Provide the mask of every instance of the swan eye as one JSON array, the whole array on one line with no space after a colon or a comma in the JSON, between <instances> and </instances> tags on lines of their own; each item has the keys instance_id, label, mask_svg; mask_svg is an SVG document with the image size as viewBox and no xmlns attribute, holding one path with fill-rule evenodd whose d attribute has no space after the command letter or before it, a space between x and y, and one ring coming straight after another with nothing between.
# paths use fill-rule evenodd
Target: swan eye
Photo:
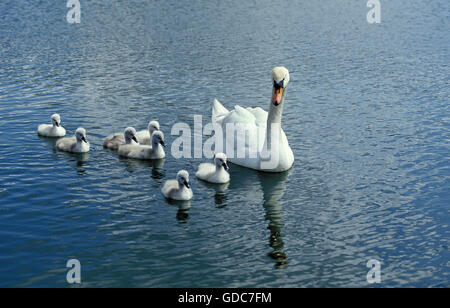
<instances>
[{"instance_id":1,"label":"swan eye","mask_svg":"<svg viewBox=\"0 0 450 308\"><path fill-rule=\"evenodd\" d=\"M284 83L285 79L284 79L279 82L277 83L274 79L274 88L277 90L281 89L279 88L284 88Z\"/></svg>"}]
</instances>

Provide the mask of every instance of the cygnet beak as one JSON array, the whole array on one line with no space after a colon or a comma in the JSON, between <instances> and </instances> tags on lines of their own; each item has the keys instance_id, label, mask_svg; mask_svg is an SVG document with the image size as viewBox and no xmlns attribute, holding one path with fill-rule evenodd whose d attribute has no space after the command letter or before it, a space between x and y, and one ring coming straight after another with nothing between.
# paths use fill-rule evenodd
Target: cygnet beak
<instances>
[{"instance_id":1,"label":"cygnet beak","mask_svg":"<svg viewBox=\"0 0 450 308\"><path fill-rule=\"evenodd\" d=\"M277 83L278 82L274 81L273 91L272 102L275 106L277 106L281 104L283 95L284 87L284 78L282 81Z\"/></svg>"},{"instance_id":2,"label":"cygnet beak","mask_svg":"<svg viewBox=\"0 0 450 308\"><path fill-rule=\"evenodd\" d=\"M229 165L228 167L227 163L224 162L222 165L227 172L229 169Z\"/></svg>"}]
</instances>

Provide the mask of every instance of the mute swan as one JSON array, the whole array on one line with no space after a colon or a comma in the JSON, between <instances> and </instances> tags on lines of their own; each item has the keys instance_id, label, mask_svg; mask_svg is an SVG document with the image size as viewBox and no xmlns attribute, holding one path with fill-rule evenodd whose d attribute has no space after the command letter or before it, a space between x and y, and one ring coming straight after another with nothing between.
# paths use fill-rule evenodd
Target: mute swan
<instances>
[{"instance_id":1,"label":"mute swan","mask_svg":"<svg viewBox=\"0 0 450 308\"><path fill-rule=\"evenodd\" d=\"M139 142L139 144L144 145L150 145L151 137L154 131L159 131L160 129L160 127L159 122L155 121L151 121L148 125L148 130L142 130L138 132L137 132L136 136Z\"/></svg>"},{"instance_id":2,"label":"mute swan","mask_svg":"<svg viewBox=\"0 0 450 308\"><path fill-rule=\"evenodd\" d=\"M182 170L178 172L176 180L169 180L165 182L161 190L164 196L169 199L177 200L182 201L186 201L192 199L193 195L189 182L189 174L186 170Z\"/></svg>"},{"instance_id":3,"label":"mute swan","mask_svg":"<svg viewBox=\"0 0 450 308\"><path fill-rule=\"evenodd\" d=\"M130 127L126 128L123 134L121 133L114 134L109 136L104 140L104 145L103 143L104 148L106 148L110 150L117 151L118 149L121 145L130 144L135 145L139 144L139 143L136 137L136 131L133 127Z\"/></svg>"},{"instance_id":4,"label":"mute swan","mask_svg":"<svg viewBox=\"0 0 450 308\"><path fill-rule=\"evenodd\" d=\"M281 126L282 113L286 94L286 89L290 79L289 71L283 67L275 67L272 71L272 80L273 84L272 97L268 113L259 107L253 108L244 108L236 105L234 110L228 111L218 100L214 100L214 104L212 110L212 120L214 124L218 125L222 128L223 136L223 146L226 147L226 153L229 161L247 168L269 172L282 172L291 168L294 161L294 156L289 144L286 136ZM237 132L237 137L235 141L232 135L227 137L227 132L226 127L230 125L234 130L229 133L233 133ZM245 128L244 133L238 127ZM242 154L235 156L235 152Z\"/></svg>"},{"instance_id":5,"label":"mute swan","mask_svg":"<svg viewBox=\"0 0 450 308\"><path fill-rule=\"evenodd\" d=\"M200 179L208 182L221 184L226 183L230 181L230 176L228 172L229 168L227 164L227 160L226 155L222 153L217 153L214 158L214 164L210 163L204 163L200 164L196 173L196 177Z\"/></svg>"},{"instance_id":6,"label":"mute swan","mask_svg":"<svg viewBox=\"0 0 450 308\"><path fill-rule=\"evenodd\" d=\"M58 140L56 144L56 148L61 151L73 153L84 153L89 152L90 148L90 144L89 143L86 139L86 132L84 128L78 128L76 131L75 136L70 138L65 138Z\"/></svg>"},{"instance_id":7,"label":"mute swan","mask_svg":"<svg viewBox=\"0 0 450 308\"><path fill-rule=\"evenodd\" d=\"M165 154L164 150L162 146L165 146L163 133L160 131L155 131L152 136L152 146L146 145L133 145L129 144L120 146L118 152L120 156L124 157L144 160L153 159L158 159L165 158Z\"/></svg>"},{"instance_id":8,"label":"mute swan","mask_svg":"<svg viewBox=\"0 0 450 308\"><path fill-rule=\"evenodd\" d=\"M45 137L63 137L66 135L66 131L61 125L60 127L61 121L61 119L59 114L53 114L51 117L52 124L42 124L38 126L38 135Z\"/></svg>"}]
</instances>

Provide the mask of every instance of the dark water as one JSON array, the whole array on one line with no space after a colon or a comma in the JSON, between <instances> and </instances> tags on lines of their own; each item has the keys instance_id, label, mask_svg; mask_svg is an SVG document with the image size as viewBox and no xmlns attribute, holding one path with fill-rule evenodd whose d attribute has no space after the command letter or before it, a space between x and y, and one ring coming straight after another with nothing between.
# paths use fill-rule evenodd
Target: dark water
<instances>
[{"instance_id":1,"label":"dark water","mask_svg":"<svg viewBox=\"0 0 450 308\"><path fill-rule=\"evenodd\" d=\"M449 221L450 147L449 76L450 6L447 0L423 1L381 1L381 24L368 24L366 1L113 1L82 1L81 24L67 24L65 1L6 1L0 2L0 286L67 287L65 262L76 257L82 264L82 287L297 287L368 286L366 261L377 258L382 263L382 286L450 286ZM189 210L179 210L178 205L167 203L160 193L161 184L183 167L192 173L201 159L177 160L170 156L158 164L124 160L101 148L103 137L131 125L143 130L150 119L159 119L169 144L177 137L169 135L171 126L179 121L192 124L195 113L209 121L211 102L216 97L228 107L235 105L268 107L270 92L270 70L277 65L285 65L292 74L282 123L296 158L294 167L288 173L267 175L231 165L232 182L223 188L191 180L195 195ZM93 151L85 157L54 152L54 142L36 137L36 125L47 122L54 111L60 113L70 136L78 126L86 127Z\"/></svg>"}]
</instances>

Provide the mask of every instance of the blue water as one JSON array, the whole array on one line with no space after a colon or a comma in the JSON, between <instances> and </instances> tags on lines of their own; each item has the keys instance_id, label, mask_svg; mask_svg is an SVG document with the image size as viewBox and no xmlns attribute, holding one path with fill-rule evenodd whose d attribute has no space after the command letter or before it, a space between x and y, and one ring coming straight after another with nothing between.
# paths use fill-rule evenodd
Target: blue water
<instances>
[{"instance_id":1,"label":"blue water","mask_svg":"<svg viewBox=\"0 0 450 308\"><path fill-rule=\"evenodd\" d=\"M449 222L450 182L450 78L450 7L447 0L381 1L381 24L368 24L366 1L268 1L103 1L81 0L81 24L67 24L65 1L42 1L7 0L0 3L0 287L67 287L65 262L76 257L81 263L81 287L366 287L367 261L372 258L381 261L381 287L450 286ZM178 160L169 155L162 164L122 159L102 148L102 138L129 125L143 130L151 119L159 120L169 145L178 136L170 136L171 125L178 122L193 124L193 115L202 115L205 125L209 120L212 100L217 97L226 106L260 106L267 110L271 92L270 72L273 66L284 65L292 72L282 123L296 158L293 169L283 174L264 174L231 165L231 183L224 187L203 184L191 177L195 196L187 210L165 201L160 192L161 184L183 167L192 173L203 159ZM81 125L87 130L92 147L89 155L79 156L54 151L54 141L37 137L36 125L47 122L54 111L60 113L69 136Z\"/></svg>"}]
</instances>

